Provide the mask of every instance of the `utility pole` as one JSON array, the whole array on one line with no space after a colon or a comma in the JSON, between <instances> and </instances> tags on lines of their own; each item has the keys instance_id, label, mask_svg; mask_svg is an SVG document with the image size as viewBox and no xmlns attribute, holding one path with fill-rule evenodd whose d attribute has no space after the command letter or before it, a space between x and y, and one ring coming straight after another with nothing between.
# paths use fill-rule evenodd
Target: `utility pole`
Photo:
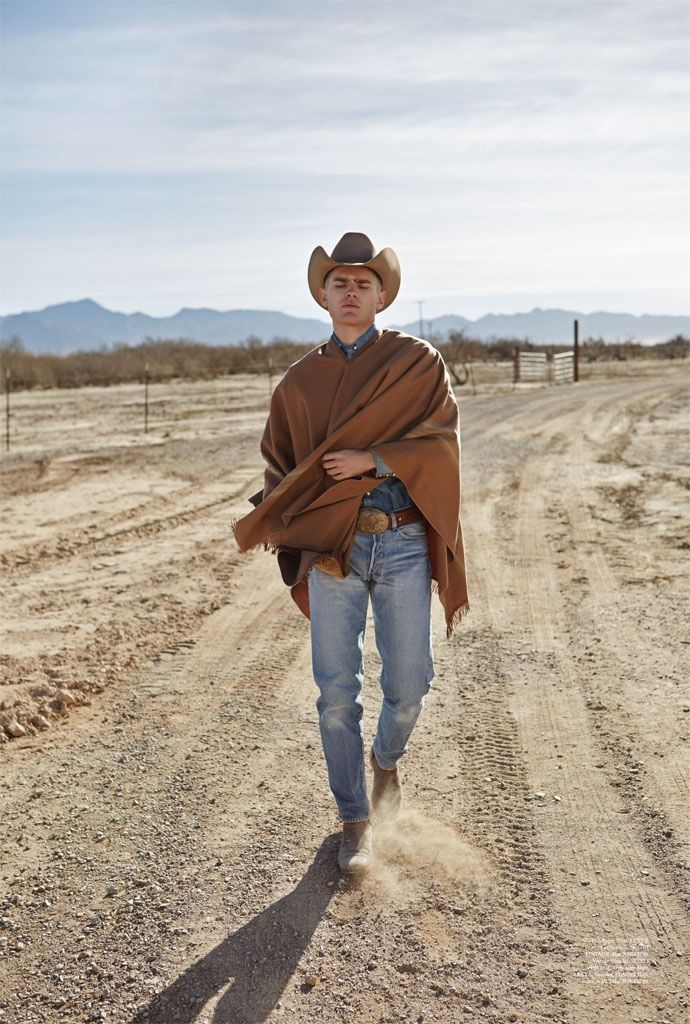
<instances>
[{"instance_id":1,"label":"utility pole","mask_svg":"<svg viewBox=\"0 0 690 1024\"><path fill-rule=\"evenodd\" d=\"M573 323L574 332L573 345L573 378L574 382L579 382L579 322L576 318Z\"/></svg>"},{"instance_id":2,"label":"utility pole","mask_svg":"<svg viewBox=\"0 0 690 1024\"><path fill-rule=\"evenodd\" d=\"M424 337L423 330L423 305L426 300L416 300L419 307L419 325L420 337L422 338Z\"/></svg>"}]
</instances>

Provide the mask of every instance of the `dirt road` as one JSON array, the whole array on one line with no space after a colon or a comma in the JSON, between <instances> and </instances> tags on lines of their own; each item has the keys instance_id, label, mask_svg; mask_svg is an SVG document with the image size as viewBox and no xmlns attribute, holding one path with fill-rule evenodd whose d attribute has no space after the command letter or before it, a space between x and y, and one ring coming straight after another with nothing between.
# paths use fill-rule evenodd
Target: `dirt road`
<instances>
[{"instance_id":1,"label":"dirt road","mask_svg":"<svg viewBox=\"0 0 690 1024\"><path fill-rule=\"evenodd\" d=\"M320 748L307 623L292 603L269 553L238 554L225 525L262 481L256 443L266 414L265 382L235 381L153 388L152 433L138 434L138 390L127 387L15 396L15 449L5 461L3 489L5 616L0 853L0 1021L246 1024L259 1021L336 1022L458 1021L687 1024L690 1017L690 691L688 687L688 375L673 364L646 377L462 396L464 507L472 612L447 641L439 602L434 598L436 679L402 767L407 807L395 834L377 834L375 869L359 889L341 882L335 864L340 830ZM380 700L371 620L366 647L365 730L372 737Z\"/></svg>"}]
</instances>

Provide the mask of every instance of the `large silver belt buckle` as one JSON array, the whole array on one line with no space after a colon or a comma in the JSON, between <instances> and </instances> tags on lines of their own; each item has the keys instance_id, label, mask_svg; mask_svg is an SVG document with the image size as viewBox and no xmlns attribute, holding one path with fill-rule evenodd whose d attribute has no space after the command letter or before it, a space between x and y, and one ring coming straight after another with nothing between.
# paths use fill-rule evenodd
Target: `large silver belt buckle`
<instances>
[{"instance_id":1,"label":"large silver belt buckle","mask_svg":"<svg viewBox=\"0 0 690 1024\"><path fill-rule=\"evenodd\" d=\"M380 509L369 509L359 513L357 520L357 530L369 534L380 534L384 532L388 529L390 524L388 515Z\"/></svg>"}]
</instances>

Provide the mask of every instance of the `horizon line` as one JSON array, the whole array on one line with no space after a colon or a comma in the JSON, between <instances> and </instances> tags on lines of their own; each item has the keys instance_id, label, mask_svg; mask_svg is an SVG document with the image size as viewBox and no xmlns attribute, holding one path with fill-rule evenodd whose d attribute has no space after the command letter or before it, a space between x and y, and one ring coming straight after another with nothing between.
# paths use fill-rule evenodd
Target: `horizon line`
<instances>
[{"instance_id":1,"label":"horizon line","mask_svg":"<svg viewBox=\"0 0 690 1024\"><path fill-rule=\"evenodd\" d=\"M58 302L53 302L41 308L20 310L16 312L4 313L0 312L0 320L8 317L39 313L57 306L76 305L86 302L90 302L107 312L130 316L142 315L155 320L169 319L184 311L195 312L209 311L221 314L237 312L260 313L274 313L297 320L313 320L318 322L329 323L316 316L298 315L285 312L279 309L258 307L239 307L220 309L208 306L181 306L173 313L159 315L147 313L140 309L129 312L108 307L87 295L80 299L69 299ZM447 316L458 316L473 324L485 316L506 317L541 312L553 312L578 313L584 316L591 316L600 313L631 316L639 319L646 316L657 317L690 317L690 313L631 313L627 310L614 310L601 308L589 311L558 306L535 306L528 310L516 310L510 313L494 313L490 311L473 318L454 312L448 312L421 318L417 316L412 317L407 323L420 322L429 323Z\"/></svg>"}]
</instances>

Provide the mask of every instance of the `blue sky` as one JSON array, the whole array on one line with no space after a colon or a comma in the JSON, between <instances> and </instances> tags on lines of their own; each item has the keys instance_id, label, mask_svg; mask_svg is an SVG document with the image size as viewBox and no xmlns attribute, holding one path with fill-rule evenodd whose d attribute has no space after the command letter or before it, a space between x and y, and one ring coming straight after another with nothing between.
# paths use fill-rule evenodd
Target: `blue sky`
<instances>
[{"instance_id":1,"label":"blue sky","mask_svg":"<svg viewBox=\"0 0 690 1024\"><path fill-rule=\"evenodd\" d=\"M684 0L484 0L247 2L2 0L2 314L88 297L116 311L169 315L184 307L279 309L298 316L320 316L306 286L307 258L318 243L330 252L345 230L363 231L399 253L403 274L400 296L387 313L390 323L415 319L422 298L425 318L453 312L470 317L542 307L687 314L690 223L688 212L690 79L687 58L690 5Z\"/></svg>"}]
</instances>

